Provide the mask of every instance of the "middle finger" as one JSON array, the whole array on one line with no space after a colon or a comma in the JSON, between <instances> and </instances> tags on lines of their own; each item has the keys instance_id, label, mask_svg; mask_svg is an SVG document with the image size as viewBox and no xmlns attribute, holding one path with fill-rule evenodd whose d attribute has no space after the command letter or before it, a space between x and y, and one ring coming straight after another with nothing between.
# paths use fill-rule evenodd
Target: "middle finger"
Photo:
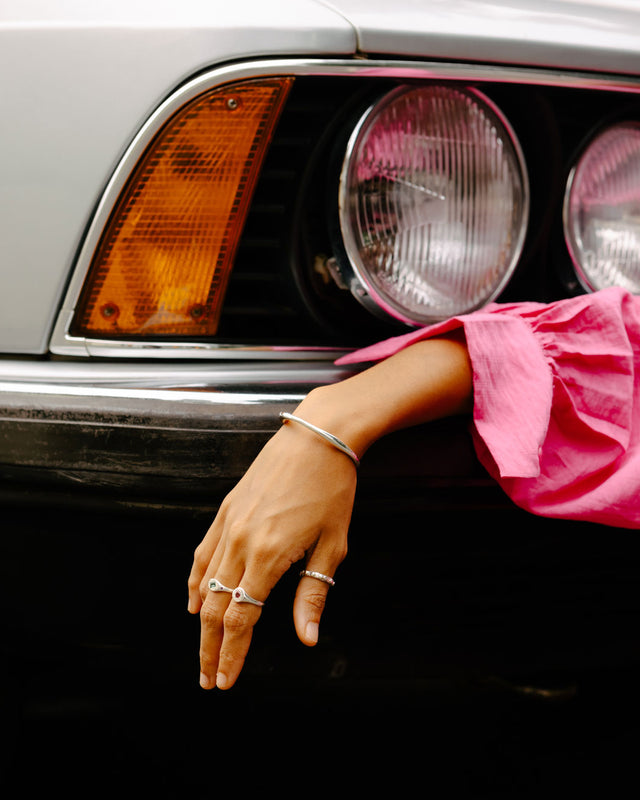
<instances>
[{"instance_id":1,"label":"middle finger","mask_svg":"<svg viewBox=\"0 0 640 800\"><path fill-rule=\"evenodd\" d=\"M267 596L268 592L254 588L245 572L241 585L235 588L224 614L224 631L220 649L216 680L218 688L225 689L230 688L235 682L242 669L251 641L254 627L260 617L262 608L265 602L262 598Z\"/></svg>"}]
</instances>

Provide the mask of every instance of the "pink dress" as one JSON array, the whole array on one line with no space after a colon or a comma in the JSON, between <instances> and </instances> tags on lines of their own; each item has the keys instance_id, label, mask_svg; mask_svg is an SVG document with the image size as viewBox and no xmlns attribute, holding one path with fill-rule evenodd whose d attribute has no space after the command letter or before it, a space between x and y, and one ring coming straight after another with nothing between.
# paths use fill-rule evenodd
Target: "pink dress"
<instances>
[{"instance_id":1,"label":"pink dress","mask_svg":"<svg viewBox=\"0 0 640 800\"><path fill-rule=\"evenodd\" d=\"M527 303L489 305L481 310L361 349L338 360L340 364L369 362L382 359L417 341L463 327L473 368L474 386L473 440L480 461L516 504L538 515L585 520L625 528L640 528L640 298L617 287L549 304Z\"/></svg>"}]
</instances>

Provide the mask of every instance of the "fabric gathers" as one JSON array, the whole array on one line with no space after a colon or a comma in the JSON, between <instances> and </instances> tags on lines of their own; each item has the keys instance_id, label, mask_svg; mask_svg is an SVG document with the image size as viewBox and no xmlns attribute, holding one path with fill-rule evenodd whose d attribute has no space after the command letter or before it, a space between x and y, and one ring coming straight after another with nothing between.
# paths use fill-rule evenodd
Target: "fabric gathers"
<instances>
[{"instance_id":1,"label":"fabric gathers","mask_svg":"<svg viewBox=\"0 0 640 800\"><path fill-rule=\"evenodd\" d=\"M338 360L338 364L377 362L416 342L463 328L473 369L474 407L471 431L479 460L517 505L539 515L590 521L624 528L640 528L640 298L617 287L548 304L535 303L491 304L483 309L363 348Z\"/></svg>"}]
</instances>

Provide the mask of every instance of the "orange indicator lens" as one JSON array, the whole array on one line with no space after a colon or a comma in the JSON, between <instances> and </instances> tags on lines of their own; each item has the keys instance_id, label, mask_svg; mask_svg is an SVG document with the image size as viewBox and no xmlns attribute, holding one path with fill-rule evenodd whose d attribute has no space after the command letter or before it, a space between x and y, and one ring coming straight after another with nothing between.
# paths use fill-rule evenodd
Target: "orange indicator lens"
<instances>
[{"instance_id":1,"label":"orange indicator lens","mask_svg":"<svg viewBox=\"0 0 640 800\"><path fill-rule=\"evenodd\" d=\"M272 134L293 79L284 78L249 81L214 89L200 96L176 113L154 138L124 188L97 249L82 292L71 331L72 335L115 338L171 336L200 337L215 336L229 276L253 191Z\"/></svg>"}]
</instances>

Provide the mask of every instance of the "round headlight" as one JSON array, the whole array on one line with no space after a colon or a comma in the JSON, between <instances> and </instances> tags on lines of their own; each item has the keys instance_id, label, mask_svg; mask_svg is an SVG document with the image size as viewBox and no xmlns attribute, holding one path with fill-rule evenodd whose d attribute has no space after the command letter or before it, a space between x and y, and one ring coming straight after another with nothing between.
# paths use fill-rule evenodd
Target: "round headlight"
<instances>
[{"instance_id":1,"label":"round headlight","mask_svg":"<svg viewBox=\"0 0 640 800\"><path fill-rule=\"evenodd\" d=\"M634 293L640 293L640 123L617 123L597 135L584 150L570 176L565 194L564 213L565 240L578 278L586 290L596 290L612 286L620 286Z\"/></svg>"},{"instance_id":2,"label":"round headlight","mask_svg":"<svg viewBox=\"0 0 640 800\"><path fill-rule=\"evenodd\" d=\"M528 182L521 150L514 134L492 103L476 90L433 85L395 89L365 111L350 137L340 176L339 191L339 218L351 291L365 306L411 325L426 324L482 306L499 295L514 270L524 242L528 213Z\"/></svg>"}]
</instances>

